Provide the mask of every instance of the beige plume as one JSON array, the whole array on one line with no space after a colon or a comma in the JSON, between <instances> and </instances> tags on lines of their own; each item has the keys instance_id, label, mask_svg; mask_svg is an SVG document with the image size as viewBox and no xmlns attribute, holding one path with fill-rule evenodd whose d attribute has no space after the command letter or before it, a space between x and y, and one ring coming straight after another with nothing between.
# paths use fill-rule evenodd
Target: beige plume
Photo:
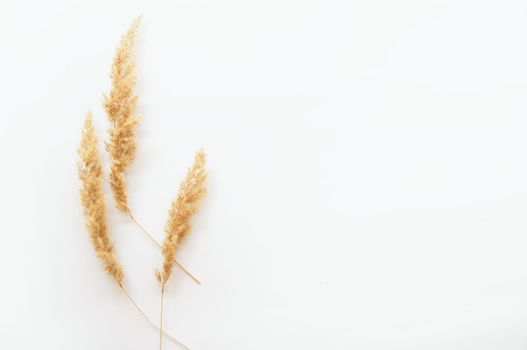
<instances>
[{"instance_id":1,"label":"beige plume","mask_svg":"<svg viewBox=\"0 0 527 350\"><path fill-rule=\"evenodd\" d=\"M198 206L200 201L206 192L204 184L207 175L204 168L205 164L205 154L202 149L196 154L193 166L189 169L183 182L181 183L177 197L170 207L168 220L165 228L166 234L161 250L163 257L163 262L161 270L156 270L155 274L158 280L161 284L160 323L159 350L163 349L163 305L165 286L172 272L174 263L175 252L178 247L191 230L190 220L193 214L198 210Z\"/></svg>"},{"instance_id":2,"label":"beige plume","mask_svg":"<svg viewBox=\"0 0 527 350\"><path fill-rule=\"evenodd\" d=\"M129 211L126 183L124 172L135 159L136 151L136 126L139 120L135 113L137 98L133 92L136 81L134 52L135 37L140 21L140 16L132 24L127 33L123 36L114 56L111 75L112 85L110 93L104 97L104 107L111 126L108 131L110 139L106 145L112 160L110 172L110 186L118 209L122 211Z\"/></svg>"},{"instance_id":3,"label":"beige plume","mask_svg":"<svg viewBox=\"0 0 527 350\"><path fill-rule=\"evenodd\" d=\"M193 166L188 171L185 179L180 186L178 196L171 206L165 230L166 234L162 247L163 262L162 269L155 272L158 279L163 285L168 280L171 274L173 267L175 252L178 246L189 233L191 228L190 221L191 217L198 209L199 202L206 192L204 184L207 175L204 168L205 164L205 154L202 149L196 154Z\"/></svg>"},{"instance_id":4,"label":"beige plume","mask_svg":"<svg viewBox=\"0 0 527 350\"><path fill-rule=\"evenodd\" d=\"M81 201L88 231L97 256L103 260L106 271L120 286L123 278L123 271L121 266L117 259L114 246L108 232L107 216L106 211L106 203L102 184L103 178L102 168L97 149L97 139L92 121L91 113L87 113L82 133L82 140L78 153L80 158L78 164L78 172L81 183Z\"/></svg>"}]
</instances>

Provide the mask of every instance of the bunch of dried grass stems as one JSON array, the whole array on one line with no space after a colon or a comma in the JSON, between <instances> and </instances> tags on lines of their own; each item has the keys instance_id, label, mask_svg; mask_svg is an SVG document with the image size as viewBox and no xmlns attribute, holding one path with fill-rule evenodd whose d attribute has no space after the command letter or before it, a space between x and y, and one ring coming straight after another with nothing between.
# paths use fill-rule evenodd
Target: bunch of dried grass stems
<instances>
[{"instance_id":1,"label":"bunch of dried grass stems","mask_svg":"<svg viewBox=\"0 0 527 350\"><path fill-rule=\"evenodd\" d=\"M125 172L136 156L136 126L139 120L135 112L137 97L133 92L136 81L134 56L133 51L136 33L141 19L137 18L122 38L113 61L111 76L112 85L110 93L104 97L104 107L109 121L108 138L106 148L112 160L109 175L109 184L118 210L128 215L131 221L151 240L159 247L163 258L162 266L154 272L160 286L161 295L160 310L160 325L156 325L131 296L125 287L123 269L117 257L116 250L108 230L105 194L103 188L103 171L97 148L97 138L90 111L86 116L82 133L82 138L79 150L78 172L81 183L81 202L85 216L87 229L97 256L101 259L109 276L114 279L124 294L148 323L160 331L159 349L163 348L163 338L167 337L185 348L190 349L180 341L163 330L163 301L166 284L170 277L175 264L196 282L201 283L192 273L176 260L175 252L189 232L191 216L197 211L199 203L206 191L204 183L206 178L205 165L205 153L201 150L196 154L194 163L188 171L184 180L181 184L176 198L170 207L166 227L166 236L163 243L156 241L133 216L129 206Z\"/></svg>"}]
</instances>

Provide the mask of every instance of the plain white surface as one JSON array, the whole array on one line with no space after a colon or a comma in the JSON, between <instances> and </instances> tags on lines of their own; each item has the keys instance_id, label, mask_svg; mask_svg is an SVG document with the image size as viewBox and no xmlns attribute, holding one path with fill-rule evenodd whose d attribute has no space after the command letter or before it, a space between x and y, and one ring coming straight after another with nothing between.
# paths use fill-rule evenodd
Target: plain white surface
<instances>
[{"instance_id":1,"label":"plain white surface","mask_svg":"<svg viewBox=\"0 0 527 350\"><path fill-rule=\"evenodd\" d=\"M133 309L96 260L85 231L78 196L76 153L83 116L91 107L101 136L106 126L100 98L109 88L108 72L117 43L135 16L144 14L137 47L140 127L138 157L128 176L131 204L139 220L161 240L168 207L198 147L207 149L210 192L194 222L193 234L179 252L180 259L205 281L200 288L178 271L167 288L166 328L195 349L416 349L527 349L527 4L522 1L372 1L282 0L260 1L186 1L3 1L0 7L1 180L0 185L1 241L0 248L0 349L158 349L158 336ZM126 271L128 288L154 319L158 317L159 288L152 273L162 258L141 232L111 207L111 229ZM179 348L168 342L165 349Z\"/></svg>"}]
</instances>

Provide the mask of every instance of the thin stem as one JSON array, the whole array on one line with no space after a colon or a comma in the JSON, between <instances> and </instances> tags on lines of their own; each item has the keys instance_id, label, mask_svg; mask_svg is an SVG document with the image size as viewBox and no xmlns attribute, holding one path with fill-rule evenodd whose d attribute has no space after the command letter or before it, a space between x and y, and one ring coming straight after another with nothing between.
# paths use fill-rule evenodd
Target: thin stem
<instances>
[{"instance_id":1,"label":"thin stem","mask_svg":"<svg viewBox=\"0 0 527 350\"><path fill-rule=\"evenodd\" d=\"M149 234L143 226L135 219L130 210L128 210L128 213L131 219L143 232L147 237L151 240L160 248L161 248L161 244L150 234ZM201 281L184 266L176 259L175 258L173 259L176 265L186 273L189 277L193 279L196 283L201 284Z\"/></svg>"},{"instance_id":2,"label":"thin stem","mask_svg":"<svg viewBox=\"0 0 527 350\"><path fill-rule=\"evenodd\" d=\"M159 330L163 333L159 333L164 335L184 348L188 350L190 350L190 348L180 341L165 331L161 331L161 328L156 325L146 314L142 309L135 301L127 291L122 284L119 284L119 286L128 299L133 305L135 308L143 317L150 325Z\"/></svg>"},{"instance_id":3,"label":"thin stem","mask_svg":"<svg viewBox=\"0 0 527 350\"><path fill-rule=\"evenodd\" d=\"M163 308L164 292L165 284L166 283L162 282L161 290L161 294L160 311L160 348L158 349L162 350L163 336Z\"/></svg>"}]
</instances>

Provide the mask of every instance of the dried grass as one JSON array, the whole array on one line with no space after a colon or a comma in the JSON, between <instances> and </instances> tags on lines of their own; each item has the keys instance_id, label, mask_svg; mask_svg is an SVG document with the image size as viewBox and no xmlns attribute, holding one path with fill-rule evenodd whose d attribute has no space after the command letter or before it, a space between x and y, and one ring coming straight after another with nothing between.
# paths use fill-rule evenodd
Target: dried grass
<instances>
[{"instance_id":1,"label":"dried grass","mask_svg":"<svg viewBox=\"0 0 527 350\"><path fill-rule=\"evenodd\" d=\"M204 168L205 164L205 154L202 149L196 154L193 166L188 171L184 180L181 184L177 198L170 207L168 219L165 230L166 234L162 247L163 262L161 270L156 271L156 276L159 282L164 285L171 275L173 267L175 252L178 247L188 234L191 228L190 221L191 217L198 209L200 201L206 192L204 184L207 175Z\"/></svg>"},{"instance_id":2,"label":"dried grass","mask_svg":"<svg viewBox=\"0 0 527 350\"><path fill-rule=\"evenodd\" d=\"M81 145L78 151L80 159L78 163L78 171L81 182L81 201L85 215L87 228L97 255L104 263L106 271L118 284L120 288L137 310L149 323L160 331L160 350L163 343L163 336L167 336L187 349L189 348L163 330L163 300L165 285L171 275L174 263L178 265L199 284L198 280L174 258L176 250L189 233L191 228L190 221L206 191L204 183L207 176L205 169L205 154L202 149L196 154L193 166L189 169L183 182L181 183L177 197L171 205L165 230L167 235L161 246L134 218L129 207L125 172L134 160L136 155L136 127L139 119L135 113L137 98L133 91L136 83L135 64L133 53L136 33L140 22L140 16L132 24L127 33L123 36L114 56L111 75L112 86L108 95L104 96L104 106L110 125L108 132L109 137L106 147L111 159L109 178L111 190L118 210L128 213L132 221L149 237L160 246L163 257L162 268L156 271L156 276L161 285L160 326L155 325L129 294L123 284L123 270L116 257L115 248L108 232L105 196L102 185L103 173L97 150L97 139L92 120L91 112L87 114L82 133Z\"/></svg>"},{"instance_id":3,"label":"dried grass","mask_svg":"<svg viewBox=\"0 0 527 350\"><path fill-rule=\"evenodd\" d=\"M115 248L108 231L106 208L106 203L102 184L103 178L103 172L97 149L97 139L92 121L91 113L87 113L82 133L82 140L78 153L80 158L78 164L78 172L81 183L80 195L87 227L94 248L97 255L104 263L106 272L121 286L123 278L123 271L121 266L116 257Z\"/></svg>"},{"instance_id":4,"label":"dried grass","mask_svg":"<svg viewBox=\"0 0 527 350\"><path fill-rule=\"evenodd\" d=\"M135 159L136 153L136 126L139 120L135 113L137 98L133 92L136 81L134 51L135 37L140 21L140 16L132 24L127 33L123 36L114 56L111 75L112 85L109 95L104 96L104 108L111 125L108 131L109 137L106 147L111 157L112 162L110 172L110 184L117 208L122 211L129 212L128 199L125 175L125 171Z\"/></svg>"}]
</instances>

